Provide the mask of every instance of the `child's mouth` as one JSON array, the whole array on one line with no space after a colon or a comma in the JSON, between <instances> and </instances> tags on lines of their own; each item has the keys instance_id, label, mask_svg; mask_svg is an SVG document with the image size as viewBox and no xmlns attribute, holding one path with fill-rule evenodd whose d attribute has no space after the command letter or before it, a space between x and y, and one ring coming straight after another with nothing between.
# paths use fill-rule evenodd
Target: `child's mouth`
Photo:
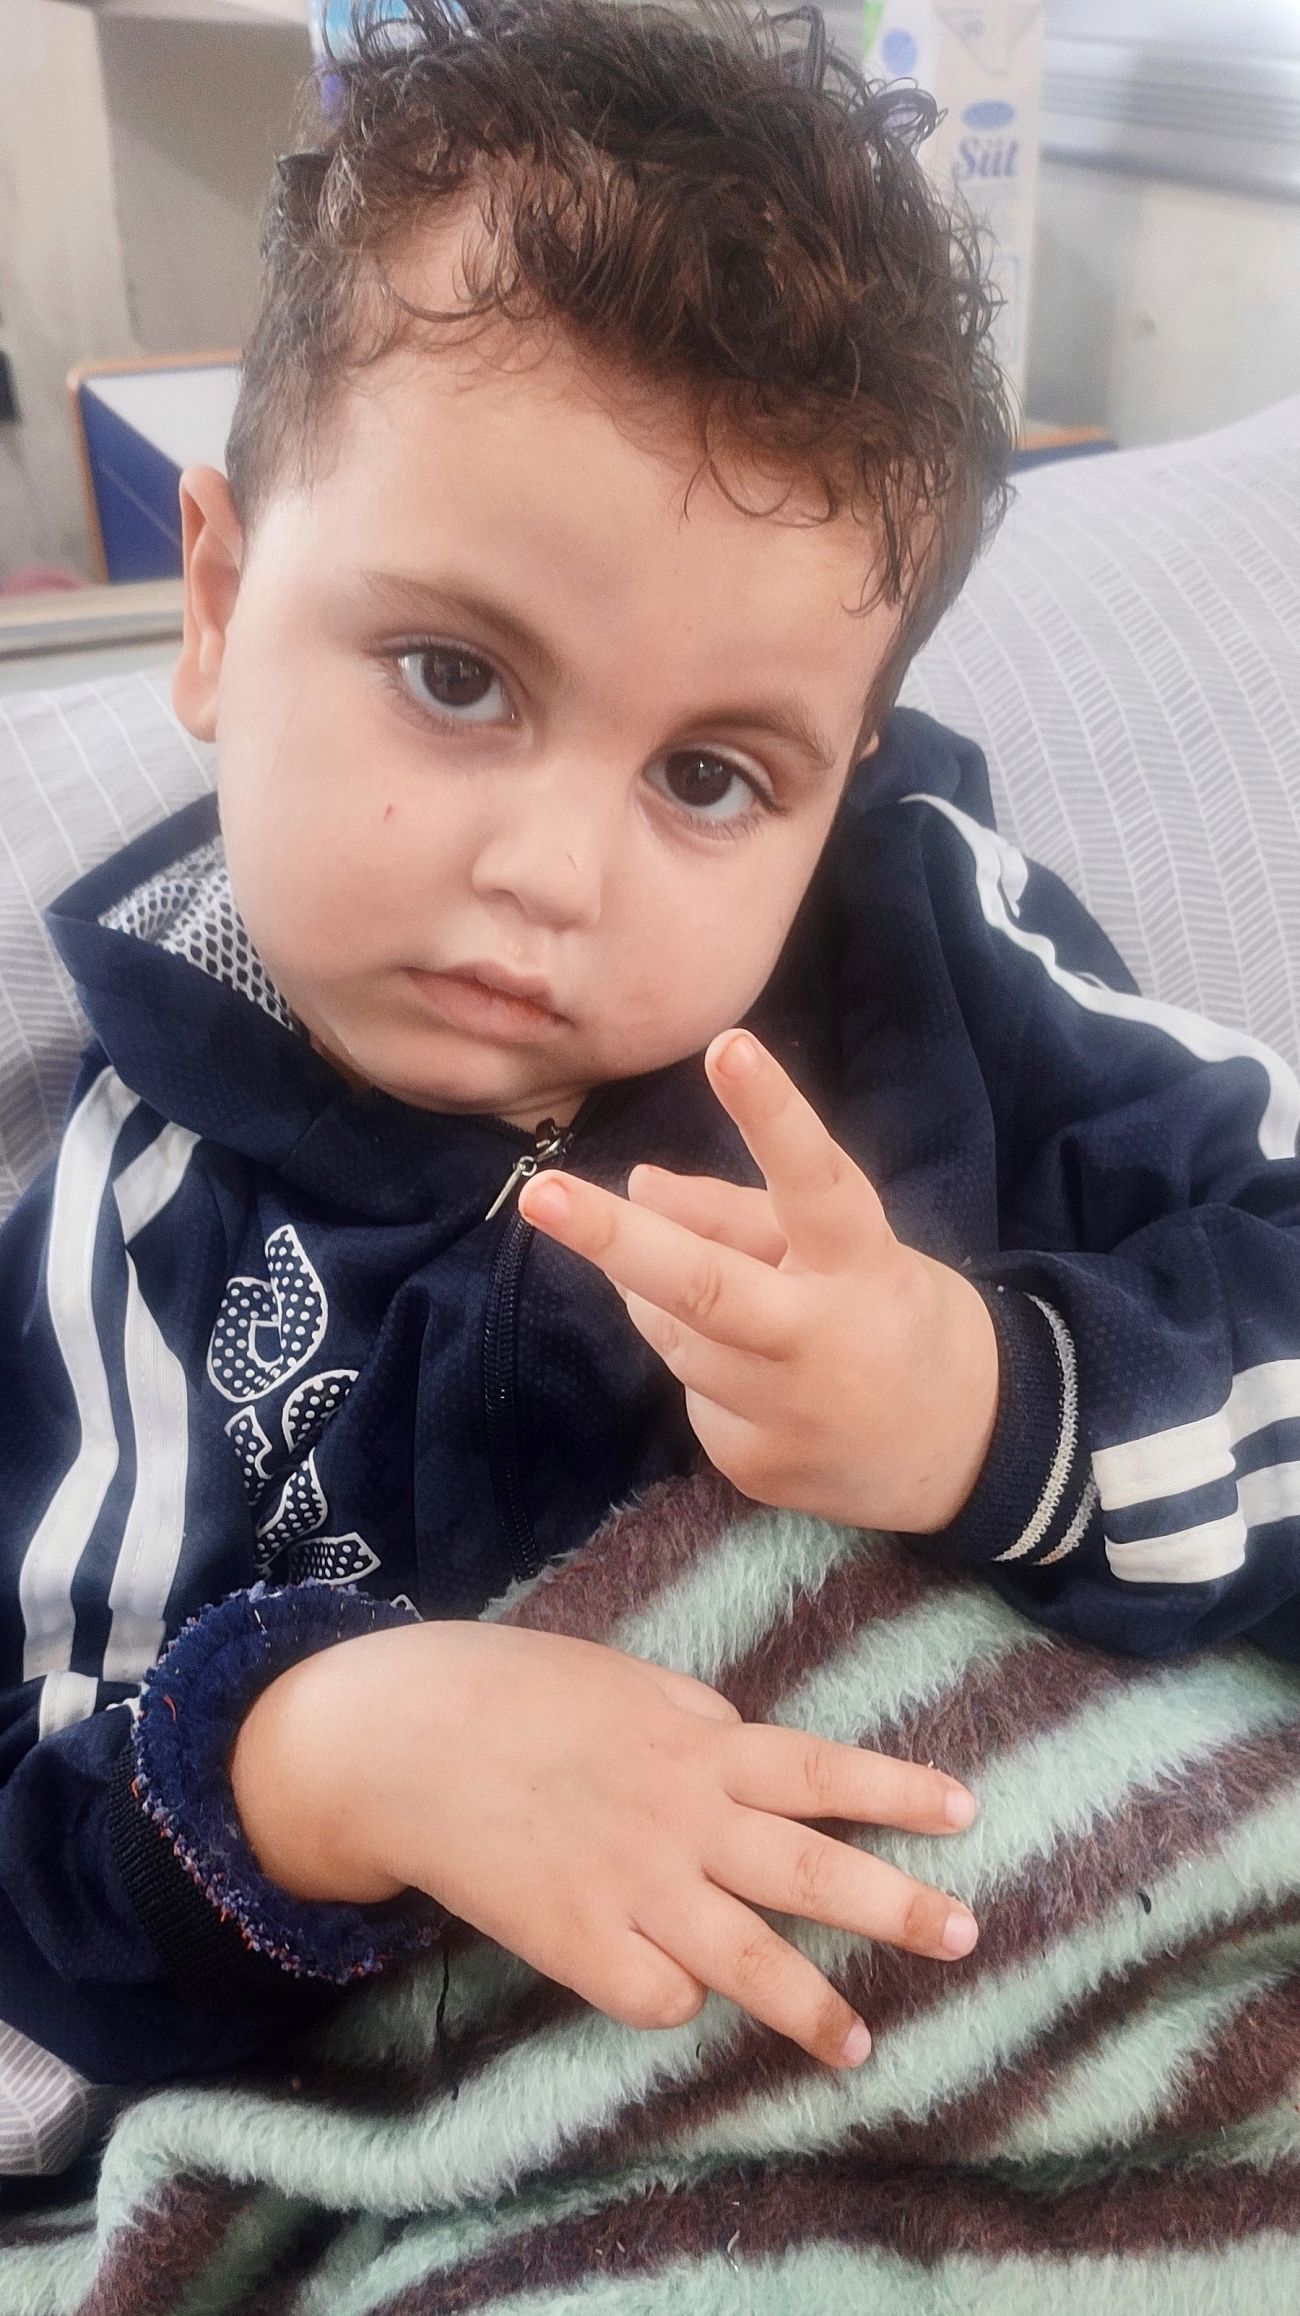
<instances>
[{"instance_id":1,"label":"child's mouth","mask_svg":"<svg viewBox=\"0 0 1300 2316\"><path fill-rule=\"evenodd\" d=\"M464 1029L475 1035L504 1042L545 1038L562 1026L563 1017L536 1001L494 989L473 978L451 973L432 973L408 967L408 978L423 999L452 1027Z\"/></svg>"}]
</instances>

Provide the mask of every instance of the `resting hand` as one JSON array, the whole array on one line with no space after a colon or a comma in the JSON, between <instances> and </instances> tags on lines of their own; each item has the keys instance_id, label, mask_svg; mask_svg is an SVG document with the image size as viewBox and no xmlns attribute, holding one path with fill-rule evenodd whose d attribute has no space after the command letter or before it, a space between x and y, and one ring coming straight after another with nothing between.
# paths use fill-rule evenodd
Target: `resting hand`
<instances>
[{"instance_id":1,"label":"resting hand","mask_svg":"<svg viewBox=\"0 0 1300 2316\"><path fill-rule=\"evenodd\" d=\"M897 1240L869 1181L835 1141L779 1064L748 1032L728 1031L712 1041L705 1058L708 1077L764 1176L765 1191L638 1165L624 1199L555 1169L527 1183L518 1204L526 1220L599 1267L621 1295L634 1325L684 1386L690 1422L713 1464L749 1497L847 1524L925 1533L946 1526L969 1498L987 1455L998 1404L998 1354L991 1320L980 1294L961 1274Z\"/></svg>"},{"instance_id":2,"label":"resting hand","mask_svg":"<svg viewBox=\"0 0 1300 2316\"><path fill-rule=\"evenodd\" d=\"M734 1705L702 1682L598 1643L491 1623L436 1621L346 1640L306 1658L270 1683L254 1703L237 1736L230 1771L236 1808L261 1871L300 1899L383 1903L412 1885L611 2016L640 2027L678 2026L695 2017L712 1988L832 2067L857 2064L871 2038L851 2004L812 1961L764 1918L768 1908L948 1962L968 1953L978 1937L973 1916L941 1891L807 1819L945 1834L969 1824L977 1805L967 1789L938 1771L771 1723L743 1724Z\"/></svg>"}]
</instances>

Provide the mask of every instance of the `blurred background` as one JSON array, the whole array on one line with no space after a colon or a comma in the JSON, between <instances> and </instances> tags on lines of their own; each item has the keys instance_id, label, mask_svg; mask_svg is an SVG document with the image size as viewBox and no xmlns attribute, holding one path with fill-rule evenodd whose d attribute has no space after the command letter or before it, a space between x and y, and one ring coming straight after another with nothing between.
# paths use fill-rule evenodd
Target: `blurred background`
<instances>
[{"instance_id":1,"label":"blurred background","mask_svg":"<svg viewBox=\"0 0 1300 2316\"><path fill-rule=\"evenodd\" d=\"M180 549L174 476L189 458L221 463L239 352L256 297L258 221L277 153L289 144L293 93L319 50L318 0L0 0L0 618L30 651L38 602L92 636L104 586L116 590L109 611L175 633ZM1171 439L1224 424L1300 390L1300 0L868 0L825 8L830 36L881 75L933 84L947 114L930 162L984 216L997 240L1005 298L1003 353L1021 394L1027 455L1063 455Z\"/></svg>"}]
</instances>

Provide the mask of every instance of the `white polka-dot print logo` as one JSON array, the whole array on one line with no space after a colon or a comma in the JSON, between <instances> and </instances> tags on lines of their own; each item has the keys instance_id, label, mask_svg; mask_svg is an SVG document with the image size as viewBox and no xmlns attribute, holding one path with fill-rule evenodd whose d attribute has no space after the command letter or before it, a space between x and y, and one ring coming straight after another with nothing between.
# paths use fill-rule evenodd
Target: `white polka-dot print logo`
<instances>
[{"instance_id":1,"label":"white polka-dot print logo","mask_svg":"<svg viewBox=\"0 0 1300 2316\"><path fill-rule=\"evenodd\" d=\"M318 1349L328 1323L328 1308L322 1284L293 1226L287 1224L274 1231L265 1246L269 1280L240 1276L229 1280L213 1331L208 1356L208 1373L217 1390L229 1400L242 1402L262 1397L297 1374Z\"/></svg>"},{"instance_id":2,"label":"white polka-dot print logo","mask_svg":"<svg viewBox=\"0 0 1300 2316\"><path fill-rule=\"evenodd\" d=\"M239 1458L245 1496L252 1505L257 1502L268 1482L272 1445L252 1405L238 1409L223 1427Z\"/></svg>"},{"instance_id":3,"label":"white polka-dot print logo","mask_svg":"<svg viewBox=\"0 0 1300 2316\"><path fill-rule=\"evenodd\" d=\"M255 1402L291 1382L318 1351L328 1328L328 1305L322 1283L293 1226L284 1225L266 1243L267 1280L238 1276L228 1283L209 1347L208 1374L222 1396L244 1402L224 1426L238 1459L245 1492L255 1513L278 1487L273 1506L256 1524L255 1556L258 1571L294 1584L313 1578L338 1586L358 1582L380 1566L379 1556L358 1532L324 1533L331 1511L316 1467L316 1445L356 1381L357 1369L333 1368L302 1377L287 1394L279 1415L283 1447L270 1436ZM283 1472L287 1458L295 1459L292 1470Z\"/></svg>"},{"instance_id":4,"label":"white polka-dot print logo","mask_svg":"<svg viewBox=\"0 0 1300 2316\"><path fill-rule=\"evenodd\" d=\"M329 1517L329 1507L317 1472L314 1449L285 1482L275 1509L257 1530L257 1567L262 1575L287 1553L287 1564L277 1572L289 1584L306 1584L313 1576L321 1584L357 1584L380 1565L380 1557L354 1528L347 1536L320 1536L320 1530Z\"/></svg>"},{"instance_id":5,"label":"white polka-dot print logo","mask_svg":"<svg viewBox=\"0 0 1300 2316\"><path fill-rule=\"evenodd\" d=\"M339 1586L359 1581L380 1565L379 1557L356 1531L342 1534L318 1534L328 1516L328 1504L317 1474L314 1450L285 1482L273 1512L258 1527L255 1551L259 1572L264 1574L286 1554L288 1563L276 1572L282 1580L296 1583L314 1579Z\"/></svg>"},{"instance_id":6,"label":"white polka-dot print logo","mask_svg":"<svg viewBox=\"0 0 1300 2316\"><path fill-rule=\"evenodd\" d=\"M358 1582L379 1566L378 1556L360 1536L354 1533L317 1537L292 1549L288 1569L289 1582L296 1583L315 1580L339 1587Z\"/></svg>"},{"instance_id":7,"label":"white polka-dot print logo","mask_svg":"<svg viewBox=\"0 0 1300 2316\"><path fill-rule=\"evenodd\" d=\"M287 1447L295 1451L303 1449L318 1439L331 1418L342 1404L358 1372L351 1369L336 1369L319 1373L305 1379L295 1387L285 1404L282 1414L282 1428Z\"/></svg>"},{"instance_id":8,"label":"white polka-dot print logo","mask_svg":"<svg viewBox=\"0 0 1300 2316\"><path fill-rule=\"evenodd\" d=\"M317 1474L314 1449L304 1463L291 1472L284 1484L274 1509L257 1527L257 1555L260 1562L271 1559L287 1546L320 1528L328 1515L328 1505Z\"/></svg>"}]
</instances>

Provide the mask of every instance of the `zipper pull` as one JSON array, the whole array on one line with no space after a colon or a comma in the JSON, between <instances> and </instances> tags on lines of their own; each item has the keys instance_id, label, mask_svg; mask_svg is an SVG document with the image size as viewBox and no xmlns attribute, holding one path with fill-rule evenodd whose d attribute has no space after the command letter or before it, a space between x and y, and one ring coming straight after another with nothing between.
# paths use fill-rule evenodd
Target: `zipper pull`
<instances>
[{"instance_id":1,"label":"zipper pull","mask_svg":"<svg viewBox=\"0 0 1300 2316\"><path fill-rule=\"evenodd\" d=\"M485 1214L484 1221L493 1219L520 1184L534 1175L542 1165L563 1156L571 1136L559 1128L553 1119L546 1119L538 1126L533 1151L525 1154L519 1159L492 1205Z\"/></svg>"}]
</instances>

